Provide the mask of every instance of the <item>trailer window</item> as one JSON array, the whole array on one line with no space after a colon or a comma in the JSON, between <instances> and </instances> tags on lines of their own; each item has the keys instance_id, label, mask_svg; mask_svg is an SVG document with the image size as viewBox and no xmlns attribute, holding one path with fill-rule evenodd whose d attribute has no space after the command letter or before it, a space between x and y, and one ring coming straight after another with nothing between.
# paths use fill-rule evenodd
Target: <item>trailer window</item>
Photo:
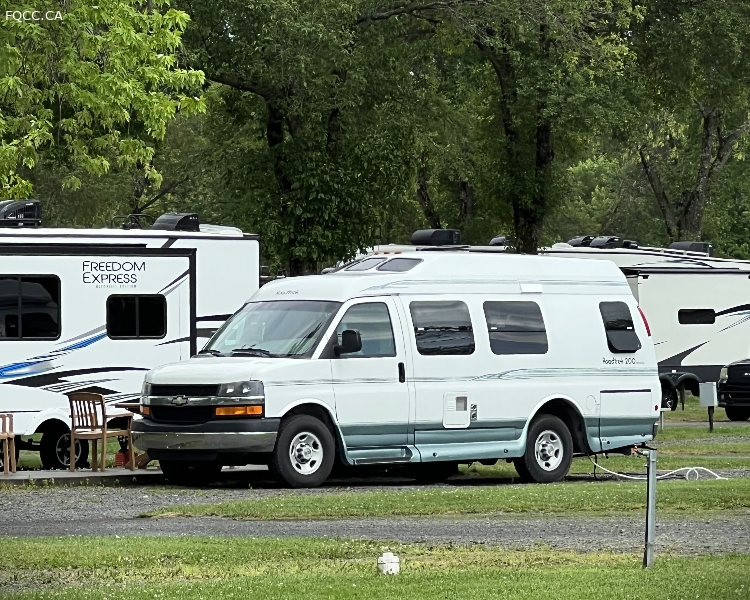
<instances>
[{"instance_id":1,"label":"trailer window","mask_svg":"<svg viewBox=\"0 0 750 600\"><path fill-rule=\"evenodd\" d=\"M409 307L413 323L417 349L421 355L468 355L473 354L475 347L472 324L469 312L465 303L460 301L416 301L410 303Z\"/></svg>"},{"instance_id":2,"label":"trailer window","mask_svg":"<svg viewBox=\"0 0 750 600\"><path fill-rule=\"evenodd\" d=\"M483 306L492 352L497 355L526 354L545 354L548 350L548 342L543 317L539 306L536 302L524 301L486 301Z\"/></svg>"},{"instance_id":3,"label":"trailer window","mask_svg":"<svg viewBox=\"0 0 750 600\"><path fill-rule=\"evenodd\" d=\"M5 276L0 277L0 339L29 340L56 339L60 338L60 279L55 276Z\"/></svg>"},{"instance_id":4,"label":"trailer window","mask_svg":"<svg viewBox=\"0 0 750 600\"><path fill-rule=\"evenodd\" d=\"M107 298L107 333L110 338L117 339L164 338L166 334L167 313L166 300L163 295L112 295Z\"/></svg>"},{"instance_id":5,"label":"trailer window","mask_svg":"<svg viewBox=\"0 0 750 600\"><path fill-rule=\"evenodd\" d=\"M678 322L681 324L714 324L716 315L714 309L682 309L678 311Z\"/></svg>"},{"instance_id":6,"label":"trailer window","mask_svg":"<svg viewBox=\"0 0 750 600\"><path fill-rule=\"evenodd\" d=\"M602 302L599 306L606 333L609 349L614 353L631 353L635 352L641 348L641 343L635 331L631 314L628 305L623 302Z\"/></svg>"}]
</instances>

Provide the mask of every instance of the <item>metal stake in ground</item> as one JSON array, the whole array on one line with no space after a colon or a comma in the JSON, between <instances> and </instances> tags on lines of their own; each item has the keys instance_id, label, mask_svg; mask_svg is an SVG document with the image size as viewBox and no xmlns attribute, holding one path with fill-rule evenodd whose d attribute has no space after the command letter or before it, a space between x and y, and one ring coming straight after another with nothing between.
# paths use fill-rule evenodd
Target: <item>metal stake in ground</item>
<instances>
[{"instance_id":1,"label":"metal stake in ground","mask_svg":"<svg viewBox=\"0 0 750 600\"><path fill-rule=\"evenodd\" d=\"M654 563L655 516L656 500L656 493L657 451L650 448L647 452L647 503L645 545L643 563L643 568L648 568L653 567Z\"/></svg>"}]
</instances>

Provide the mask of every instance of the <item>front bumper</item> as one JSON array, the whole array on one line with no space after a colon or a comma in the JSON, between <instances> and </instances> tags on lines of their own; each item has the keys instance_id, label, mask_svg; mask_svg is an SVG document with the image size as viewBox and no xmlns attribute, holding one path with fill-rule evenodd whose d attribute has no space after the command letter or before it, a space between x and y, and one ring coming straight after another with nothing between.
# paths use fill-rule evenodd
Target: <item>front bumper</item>
<instances>
[{"instance_id":1,"label":"front bumper","mask_svg":"<svg viewBox=\"0 0 750 600\"><path fill-rule=\"evenodd\" d=\"M750 407L750 386L738 384L731 381L722 383L717 386L717 392L718 406L723 407Z\"/></svg>"},{"instance_id":2,"label":"front bumper","mask_svg":"<svg viewBox=\"0 0 750 600\"><path fill-rule=\"evenodd\" d=\"M217 420L195 425L181 425L169 423L161 423L146 419L134 420L132 427L133 443L138 449L146 452L159 451L207 452L230 453L264 453L273 451L279 429L280 419L274 418L260 418L256 419Z\"/></svg>"}]
</instances>

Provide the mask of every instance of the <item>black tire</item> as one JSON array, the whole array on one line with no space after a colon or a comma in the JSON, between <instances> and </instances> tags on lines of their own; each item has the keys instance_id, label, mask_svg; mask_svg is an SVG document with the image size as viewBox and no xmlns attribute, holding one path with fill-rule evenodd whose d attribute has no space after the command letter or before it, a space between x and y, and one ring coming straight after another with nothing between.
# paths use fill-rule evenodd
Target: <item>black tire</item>
<instances>
[{"instance_id":1,"label":"black tire","mask_svg":"<svg viewBox=\"0 0 750 600\"><path fill-rule=\"evenodd\" d=\"M69 463L70 433L68 428L61 424L50 428L43 433L40 446L40 458L43 469L48 470L69 469L70 465ZM82 468L88 466L89 448L89 442L86 440L77 440L76 445L76 468Z\"/></svg>"},{"instance_id":2,"label":"black tire","mask_svg":"<svg viewBox=\"0 0 750 600\"><path fill-rule=\"evenodd\" d=\"M731 421L746 421L750 419L750 407L746 407L726 406L725 410L727 418Z\"/></svg>"},{"instance_id":3,"label":"black tire","mask_svg":"<svg viewBox=\"0 0 750 600\"><path fill-rule=\"evenodd\" d=\"M518 474L520 479L525 482L529 482L533 480L530 473L526 466L525 461L523 457L514 459L513 463L516 470Z\"/></svg>"},{"instance_id":4,"label":"black tire","mask_svg":"<svg viewBox=\"0 0 750 600\"><path fill-rule=\"evenodd\" d=\"M515 466L523 478L527 471L529 480L538 483L550 483L559 481L567 475L572 460L573 450L573 444L571 434L563 421L555 416L543 414L536 417L529 426L525 455L517 462L522 462L522 467Z\"/></svg>"},{"instance_id":5,"label":"black tire","mask_svg":"<svg viewBox=\"0 0 750 600\"><path fill-rule=\"evenodd\" d=\"M333 436L327 426L317 418L307 415L294 415L282 423L269 467L279 482L293 488L311 488L320 486L328 477L333 468L335 456L335 444Z\"/></svg>"},{"instance_id":6,"label":"black tire","mask_svg":"<svg viewBox=\"0 0 750 600\"><path fill-rule=\"evenodd\" d=\"M197 462L174 460L159 460L160 467L168 482L180 486L205 486L215 481L219 478L222 468L222 464L216 461L195 461Z\"/></svg>"},{"instance_id":7,"label":"black tire","mask_svg":"<svg viewBox=\"0 0 750 600\"><path fill-rule=\"evenodd\" d=\"M422 484L433 484L442 483L458 473L458 464L447 462L437 462L433 463L423 463L418 465L414 465L410 470L410 477Z\"/></svg>"},{"instance_id":8,"label":"black tire","mask_svg":"<svg viewBox=\"0 0 750 600\"><path fill-rule=\"evenodd\" d=\"M0 471L4 471L5 460L5 456L3 450L2 445L0 445ZM15 453L15 463L17 466L20 454L20 449L18 445L19 438L16 436Z\"/></svg>"},{"instance_id":9,"label":"black tire","mask_svg":"<svg viewBox=\"0 0 750 600\"><path fill-rule=\"evenodd\" d=\"M668 388L662 388L662 394L661 407L665 409L669 409L672 411L678 410L677 409L679 401L678 393L676 389Z\"/></svg>"}]
</instances>

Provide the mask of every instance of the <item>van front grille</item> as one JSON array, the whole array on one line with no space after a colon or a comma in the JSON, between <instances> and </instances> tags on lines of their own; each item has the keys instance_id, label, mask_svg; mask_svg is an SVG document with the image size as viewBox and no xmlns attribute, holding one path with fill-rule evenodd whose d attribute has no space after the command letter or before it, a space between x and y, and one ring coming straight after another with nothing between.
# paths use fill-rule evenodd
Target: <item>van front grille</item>
<instances>
[{"instance_id":1,"label":"van front grille","mask_svg":"<svg viewBox=\"0 0 750 600\"><path fill-rule=\"evenodd\" d=\"M171 385L151 384L150 396L164 396L205 397L216 396L218 392L218 385L202 385L198 384L188 385Z\"/></svg>"},{"instance_id":2,"label":"van front grille","mask_svg":"<svg viewBox=\"0 0 750 600\"><path fill-rule=\"evenodd\" d=\"M160 406L156 405L151 407L151 419L157 422L169 423L194 424L204 423L212 419L214 406Z\"/></svg>"}]
</instances>

